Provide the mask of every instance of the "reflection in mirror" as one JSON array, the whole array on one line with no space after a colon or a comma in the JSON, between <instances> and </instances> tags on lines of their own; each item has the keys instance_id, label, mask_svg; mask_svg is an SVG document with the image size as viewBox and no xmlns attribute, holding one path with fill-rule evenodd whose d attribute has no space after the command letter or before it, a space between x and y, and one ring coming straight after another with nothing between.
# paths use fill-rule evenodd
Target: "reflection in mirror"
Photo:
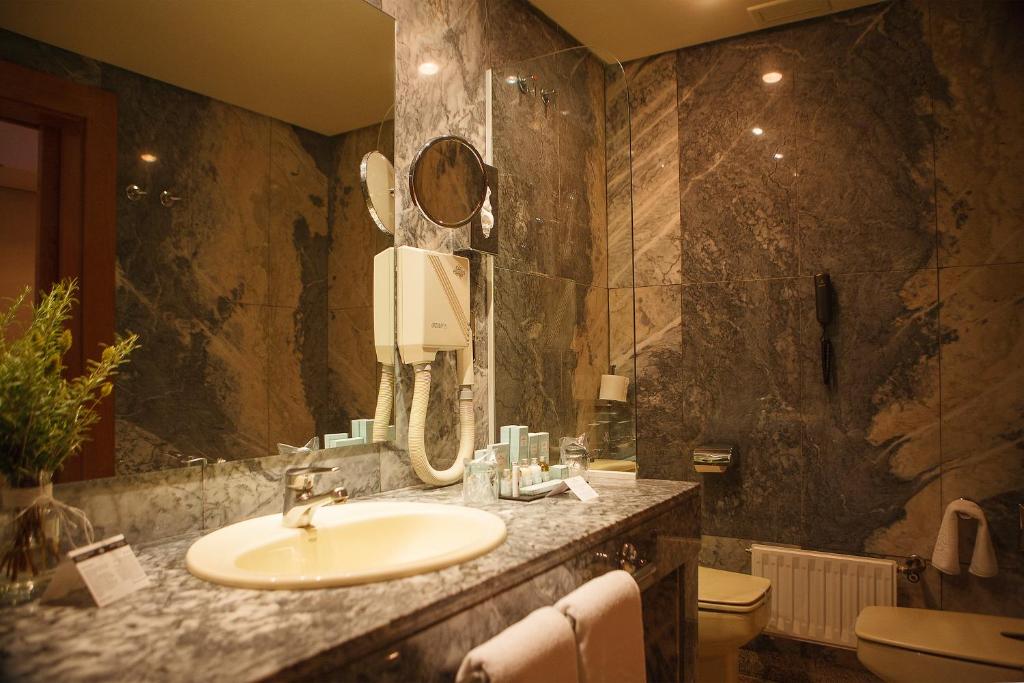
<instances>
[{"instance_id":1,"label":"reflection in mirror","mask_svg":"<svg viewBox=\"0 0 1024 683\"><path fill-rule=\"evenodd\" d=\"M364 198L371 217L378 228L389 235L394 235L395 219L394 197L395 185L395 172L391 161L381 152L375 150L366 154L361 161L360 170L360 180Z\"/></svg>"},{"instance_id":2,"label":"reflection in mirror","mask_svg":"<svg viewBox=\"0 0 1024 683\"><path fill-rule=\"evenodd\" d=\"M301 447L314 436L355 437L352 422L373 418L378 394L378 367L373 334L373 259L393 242L376 224L360 197L360 163L369 152L381 167L393 156L393 122L386 120L394 99L394 20L363 0L311 3L300 13L288 2L237 3L181 0L171 3L6 0L0 4L0 62L24 74L27 94L33 83L115 101L116 131L103 155L117 162L108 186L84 185L88 201L108 201L117 236L105 244L110 260L111 333L137 332L143 344L116 383L112 441L97 457L110 459L110 473L127 474L178 466L197 458L234 460L276 453L278 442ZM24 140L25 158L44 160L18 176L45 176L61 154L32 152L32 144L45 149L52 136L36 116L16 115L14 106L0 115ZM37 267L18 270L15 283L0 277L0 297L10 296L9 287L43 286L49 262L36 256ZM19 214L34 227L46 227L47 197L40 196L41 215ZM377 216L394 213L375 201ZM55 253L76 247L62 242ZM45 182L31 188L45 194ZM19 88L1 98L19 97Z\"/></svg>"},{"instance_id":3,"label":"reflection in mirror","mask_svg":"<svg viewBox=\"0 0 1024 683\"><path fill-rule=\"evenodd\" d=\"M427 219L444 227L456 227L467 224L483 206L487 190L487 178L483 160L479 152L465 139L455 136L442 136L429 141L419 152L413 162L410 178L410 187L412 200Z\"/></svg>"},{"instance_id":4,"label":"reflection in mirror","mask_svg":"<svg viewBox=\"0 0 1024 683\"><path fill-rule=\"evenodd\" d=\"M528 425L531 432L548 432L551 462L557 462L559 438L586 434L594 471L634 473L636 460L635 325L644 324L644 317L635 315L629 111L625 74L619 65L604 65L587 48L579 47L504 66L491 72L491 162L498 170L499 202L509 208L494 263L494 322L495 336L494 393L495 425ZM544 100L543 92L554 93L554 99ZM553 102L560 116L549 114ZM536 87L521 89L525 81Z\"/></svg>"}]
</instances>

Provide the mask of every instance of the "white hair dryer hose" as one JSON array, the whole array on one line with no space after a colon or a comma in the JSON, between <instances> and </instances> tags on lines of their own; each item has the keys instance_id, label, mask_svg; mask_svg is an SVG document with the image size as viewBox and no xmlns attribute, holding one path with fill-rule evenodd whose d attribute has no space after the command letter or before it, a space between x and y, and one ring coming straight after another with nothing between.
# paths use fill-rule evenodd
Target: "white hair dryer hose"
<instances>
[{"instance_id":1,"label":"white hair dryer hose","mask_svg":"<svg viewBox=\"0 0 1024 683\"><path fill-rule=\"evenodd\" d=\"M372 439L373 443L382 443L387 441L391 417L391 410L393 402L393 390L395 375L395 365L382 364L381 375L375 412Z\"/></svg>"},{"instance_id":2,"label":"white hair dryer hose","mask_svg":"<svg viewBox=\"0 0 1024 683\"><path fill-rule=\"evenodd\" d=\"M408 431L409 454L413 468L422 481L432 486L445 486L459 481L463 475L464 459L472 457L474 449L475 431L472 388L468 386L462 386L459 394L460 443L455 462L446 470L440 471L433 468L427 456L425 444L425 427L431 382L431 366L427 363L414 365L415 379Z\"/></svg>"}]
</instances>

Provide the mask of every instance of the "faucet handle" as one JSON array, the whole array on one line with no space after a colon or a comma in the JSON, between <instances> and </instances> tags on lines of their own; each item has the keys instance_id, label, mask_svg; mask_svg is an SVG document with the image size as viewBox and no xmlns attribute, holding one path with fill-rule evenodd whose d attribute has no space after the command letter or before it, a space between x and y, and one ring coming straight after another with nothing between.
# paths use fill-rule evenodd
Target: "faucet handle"
<instances>
[{"instance_id":1,"label":"faucet handle","mask_svg":"<svg viewBox=\"0 0 1024 683\"><path fill-rule=\"evenodd\" d=\"M303 466L299 467L288 468L285 472L285 488L302 491L311 489L317 477L322 474L334 472L341 470L339 466L330 467L316 466Z\"/></svg>"}]
</instances>

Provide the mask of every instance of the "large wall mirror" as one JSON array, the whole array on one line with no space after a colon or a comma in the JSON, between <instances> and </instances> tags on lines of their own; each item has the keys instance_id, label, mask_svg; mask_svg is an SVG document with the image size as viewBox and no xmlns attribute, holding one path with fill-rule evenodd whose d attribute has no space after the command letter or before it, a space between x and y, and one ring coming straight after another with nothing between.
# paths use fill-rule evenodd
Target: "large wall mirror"
<instances>
[{"instance_id":1,"label":"large wall mirror","mask_svg":"<svg viewBox=\"0 0 1024 683\"><path fill-rule=\"evenodd\" d=\"M84 298L99 291L98 309L109 308L108 330L84 334L139 333L142 345L117 381L109 441L100 438L70 478L129 474L179 466L193 459L234 460L276 453L278 443L302 446L312 437L351 432L352 420L374 418L380 368L373 344L373 261L393 240L368 211L360 180L361 162L371 152L393 161L394 22L364 0L309 0L139 2L126 0L9 0L0 5L0 65L4 70L0 115L0 299L12 296L26 285L44 289L63 273L82 277ZM82 161L49 144L75 134L99 145L88 116L61 129L58 115L32 98L37 93L55 93L73 105L96 97L101 125L116 126L103 148L87 150L90 160L111 170L108 184L99 171L78 179L88 210L109 204L110 220L85 225L74 240L55 228L47 180L82 171ZM67 268L70 261L93 263L109 268L108 282Z\"/></svg>"}]
</instances>

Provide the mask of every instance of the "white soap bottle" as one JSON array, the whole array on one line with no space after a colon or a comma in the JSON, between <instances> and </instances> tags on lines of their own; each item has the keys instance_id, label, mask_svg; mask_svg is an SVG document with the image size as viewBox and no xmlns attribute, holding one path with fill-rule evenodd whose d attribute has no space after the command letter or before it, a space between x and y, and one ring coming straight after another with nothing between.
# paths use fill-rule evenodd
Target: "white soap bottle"
<instances>
[{"instance_id":1,"label":"white soap bottle","mask_svg":"<svg viewBox=\"0 0 1024 683\"><path fill-rule=\"evenodd\" d=\"M530 468L531 474L531 478L534 484L539 484L543 482L542 471L537 458L533 458L531 462Z\"/></svg>"}]
</instances>

